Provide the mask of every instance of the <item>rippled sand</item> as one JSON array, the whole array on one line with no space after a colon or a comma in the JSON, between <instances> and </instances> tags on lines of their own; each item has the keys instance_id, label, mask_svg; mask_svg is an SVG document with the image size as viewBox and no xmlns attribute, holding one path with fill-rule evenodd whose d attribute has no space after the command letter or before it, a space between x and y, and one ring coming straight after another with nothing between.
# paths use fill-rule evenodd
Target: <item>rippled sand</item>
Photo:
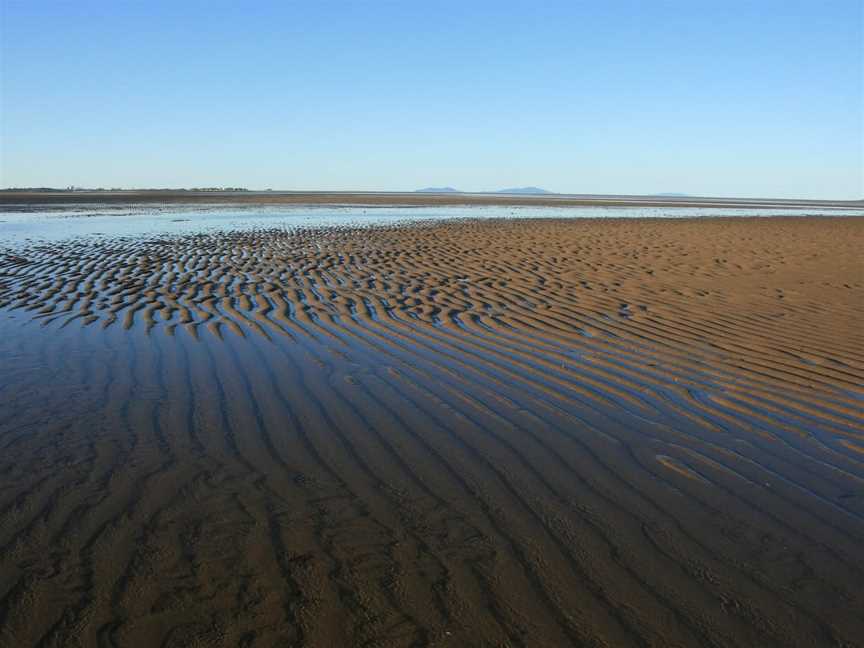
<instances>
[{"instance_id":1,"label":"rippled sand","mask_svg":"<svg viewBox=\"0 0 864 648\"><path fill-rule=\"evenodd\" d=\"M169 237L86 238L0 249L0 641L3 646L423 646L851 646L864 644L864 317L864 218L459 221L390 227L255 230Z\"/></svg>"}]
</instances>

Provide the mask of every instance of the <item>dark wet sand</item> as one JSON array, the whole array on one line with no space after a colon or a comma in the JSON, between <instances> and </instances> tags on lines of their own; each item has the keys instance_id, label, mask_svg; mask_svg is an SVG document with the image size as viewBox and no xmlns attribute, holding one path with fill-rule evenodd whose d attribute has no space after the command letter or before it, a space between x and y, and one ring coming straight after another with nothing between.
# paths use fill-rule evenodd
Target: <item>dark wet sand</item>
<instances>
[{"instance_id":1,"label":"dark wet sand","mask_svg":"<svg viewBox=\"0 0 864 648\"><path fill-rule=\"evenodd\" d=\"M774 218L770 219L461 221L397 227L275 230L158 238L92 238L0 252L0 646L864 646L864 328L864 218Z\"/></svg>"},{"instance_id":2,"label":"dark wet sand","mask_svg":"<svg viewBox=\"0 0 864 648\"><path fill-rule=\"evenodd\" d=\"M60 191L36 192L0 190L0 206L32 207L37 206L87 204L113 205L158 204L285 205L443 206L549 206L568 207L591 206L615 206L763 208L767 207L808 209L813 208L864 209L864 200L857 201L690 197L604 195L459 193L393 192L263 191L232 192L210 191L139 190L119 191Z\"/></svg>"}]
</instances>

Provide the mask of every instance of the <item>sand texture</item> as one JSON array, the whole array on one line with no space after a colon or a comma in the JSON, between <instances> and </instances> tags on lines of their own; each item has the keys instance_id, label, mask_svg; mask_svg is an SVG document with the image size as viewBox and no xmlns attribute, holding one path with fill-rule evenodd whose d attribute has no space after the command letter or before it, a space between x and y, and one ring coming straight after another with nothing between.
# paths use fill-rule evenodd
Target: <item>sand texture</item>
<instances>
[{"instance_id":1,"label":"sand texture","mask_svg":"<svg viewBox=\"0 0 864 648\"><path fill-rule=\"evenodd\" d=\"M864 646L864 217L679 220L465 220L403 226L269 229L164 237L93 237L0 250L0 646L496 646Z\"/></svg>"},{"instance_id":2,"label":"sand texture","mask_svg":"<svg viewBox=\"0 0 864 648\"><path fill-rule=\"evenodd\" d=\"M22 208L51 205L65 207L76 204L109 205L160 204L287 205L450 206L555 206L559 207L600 206L652 206L656 207L711 206L733 208L740 207L761 208L768 207L805 209L809 208L864 209L864 200L803 200L781 199L648 196L543 194L452 193L396 192L268 191L196 191L154 190L98 191L35 191L3 190L0 194L0 207L15 206Z\"/></svg>"}]
</instances>

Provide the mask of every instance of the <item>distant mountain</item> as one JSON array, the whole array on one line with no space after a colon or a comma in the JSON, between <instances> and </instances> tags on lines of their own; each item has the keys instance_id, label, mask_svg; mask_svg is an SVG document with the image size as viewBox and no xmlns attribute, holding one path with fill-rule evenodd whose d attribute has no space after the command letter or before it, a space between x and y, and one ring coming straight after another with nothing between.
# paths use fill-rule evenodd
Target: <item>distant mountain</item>
<instances>
[{"instance_id":1,"label":"distant mountain","mask_svg":"<svg viewBox=\"0 0 864 648\"><path fill-rule=\"evenodd\" d=\"M667 193L662 193L652 194L656 197L689 197L689 194L683 193L669 192L665 192Z\"/></svg>"},{"instance_id":2,"label":"distant mountain","mask_svg":"<svg viewBox=\"0 0 864 648\"><path fill-rule=\"evenodd\" d=\"M548 194L555 193L541 188L528 186L530 187L524 187L508 188L489 192L487 193L510 194L525 194L529 195ZM415 193L463 193L462 191L451 187L428 187L415 190ZM488 192L479 192L483 194Z\"/></svg>"},{"instance_id":3,"label":"distant mountain","mask_svg":"<svg viewBox=\"0 0 864 648\"><path fill-rule=\"evenodd\" d=\"M528 186L530 187L507 188L495 191L494 193L507 194L550 194L555 193L541 188Z\"/></svg>"}]
</instances>

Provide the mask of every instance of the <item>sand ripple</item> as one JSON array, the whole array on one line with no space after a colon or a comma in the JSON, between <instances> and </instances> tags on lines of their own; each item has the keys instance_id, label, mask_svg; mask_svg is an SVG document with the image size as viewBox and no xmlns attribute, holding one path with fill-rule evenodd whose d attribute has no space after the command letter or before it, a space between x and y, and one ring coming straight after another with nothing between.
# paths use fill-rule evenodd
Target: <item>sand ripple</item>
<instances>
[{"instance_id":1,"label":"sand ripple","mask_svg":"<svg viewBox=\"0 0 864 648\"><path fill-rule=\"evenodd\" d=\"M0 373L2 475L0 510L0 642L4 645L527 645L856 645L864 636L860 585L864 572L864 279L858 253L864 240L862 219L734 219L703 221L468 221L389 227L264 230L164 238L80 240L0 251L0 312L38 329L40 365L26 366L10 341L0 343L10 362Z\"/></svg>"}]
</instances>

